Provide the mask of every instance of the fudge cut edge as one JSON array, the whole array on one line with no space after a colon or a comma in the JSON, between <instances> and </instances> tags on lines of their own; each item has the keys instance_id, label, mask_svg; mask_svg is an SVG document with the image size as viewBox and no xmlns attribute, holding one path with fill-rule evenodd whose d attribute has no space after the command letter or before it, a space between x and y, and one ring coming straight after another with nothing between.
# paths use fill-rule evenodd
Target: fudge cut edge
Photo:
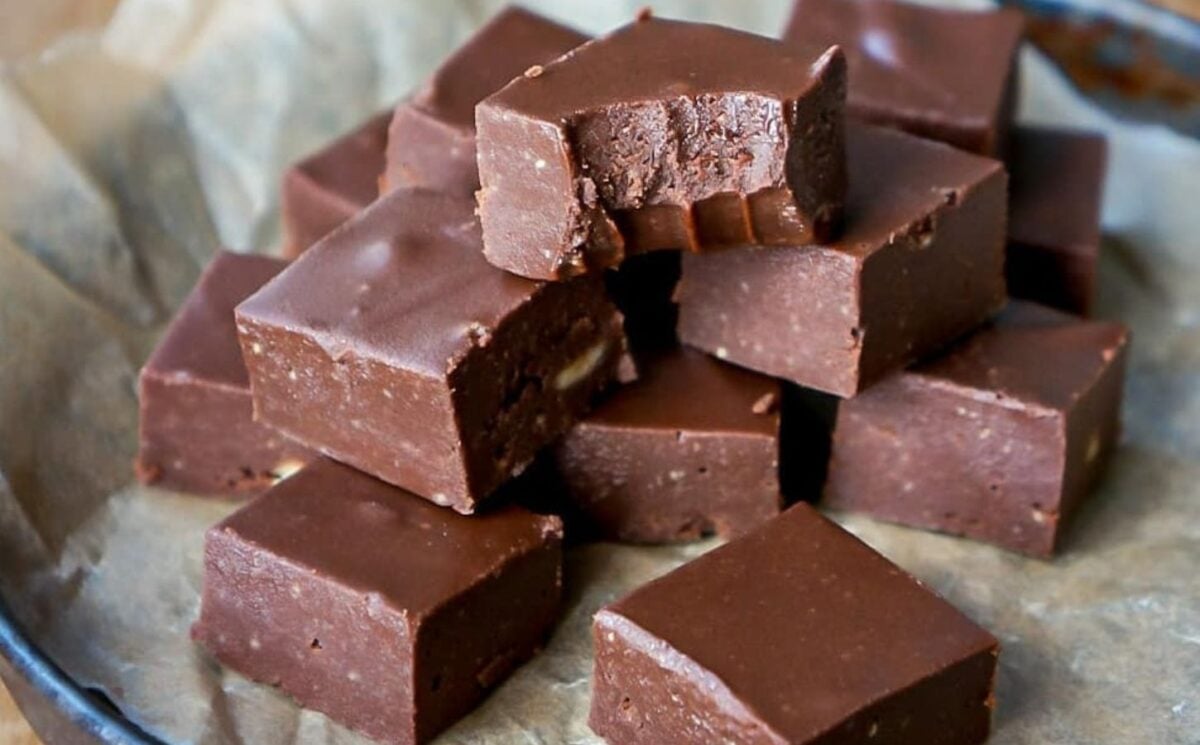
<instances>
[{"instance_id":1,"label":"fudge cut edge","mask_svg":"<svg viewBox=\"0 0 1200 745\"><path fill-rule=\"evenodd\" d=\"M373 738L404 743L417 743L417 711L412 702L416 685L411 651L417 631L408 615L396 609L376 607L364 594L342 586L245 539L222 523L206 533L204 585L200 616L191 629L191 638L204 646L219 662L256 681L278 687L303 706L319 711ZM376 629L373 636L346 634L344 630L364 627ZM251 604L243 599L247 594L255 599Z\"/></svg>"},{"instance_id":2,"label":"fudge cut edge","mask_svg":"<svg viewBox=\"0 0 1200 745\"><path fill-rule=\"evenodd\" d=\"M593 399L616 378L627 353L623 317L609 301L600 277L581 277L566 282L541 284L532 299L539 311L515 314L506 318L481 346L475 346L449 376L455 413L455 425L463 441L468 487L473 493L488 494L525 470L539 450L565 433L590 410Z\"/></svg>"},{"instance_id":3,"label":"fudge cut edge","mask_svg":"<svg viewBox=\"0 0 1200 745\"><path fill-rule=\"evenodd\" d=\"M201 494L253 496L301 467L311 454L279 433L253 420L253 407L249 389L201 380L178 381L169 374L143 369L139 382L139 450L135 460L135 474L144 483Z\"/></svg>"},{"instance_id":4,"label":"fudge cut edge","mask_svg":"<svg viewBox=\"0 0 1200 745\"><path fill-rule=\"evenodd\" d=\"M855 394L893 370L932 354L985 322L1003 307L1007 299L1004 276L1007 175L998 163L988 175L963 190L946 192L943 204L922 219L906 226L896 237L894 244L865 258L859 286L862 334L860 372ZM863 297L875 298L868 304L861 304Z\"/></svg>"},{"instance_id":5,"label":"fudge cut edge","mask_svg":"<svg viewBox=\"0 0 1200 745\"><path fill-rule=\"evenodd\" d=\"M925 378L904 371L839 406L823 504L832 509L860 512L881 520L980 540L1032 555L1049 555L1055 539L1055 525L1062 495L1067 442L1065 413L1047 408L1005 405L1001 402L983 400L966 392L930 384ZM938 487L929 483L930 477L945 481Z\"/></svg>"},{"instance_id":6,"label":"fudge cut edge","mask_svg":"<svg viewBox=\"0 0 1200 745\"><path fill-rule=\"evenodd\" d=\"M224 664L257 681L278 686L299 702L376 739L409 743L425 742L471 710L520 663L535 655L557 616L561 597L561 522L552 518L543 530L544 542L520 554L504 557L495 569L449 599L422 614L409 613L361 588L350 587L294 562L228 527L232 517L207 531L205 547L205 575L201 613L190 634ZM368 639L345 631L365 627L377 630ZM489 633L479 633L479 619L490 619Z\"/></svg>"},{"instance_id":7,"label":"fudge cut edge","mask_svg":"<svg viewBox=\"0 0 1200 745\"><path fill-rule=\"evenodd\" d=\"M588 723L603 737L623 742L833 743L875 741L884 743L939 742L949 745L982 743L990 728L995 671L999 647L997 640L907 573L807 505L798 505L756 530L666 574L597 612L592 628L596 646L593 703ZM794 613L821 599L846 613L861 614L865 600L858 596L865 588L874 588L884 601L894 587L896 604L906 610L895 619L884 604L873 620L860 618L853 625L864 629L904 620L898 639L908 639L914 656L880 645L876 651L900 667L894 672L866 670L809 709L800 691L793 706L773 694L744 659L771 660L776 672L796 684L798 673L771 656L771 635L802 633L810 662L848 658L828 647L815 622L789 622L771 611L769 598L764 604L763 629L735 610L732 596L700 635L690 631L673 606L686 597L702 603L740 586L739 570L763 570L768 578L755 592L778 592L780 581L811 589L803 601L786 600ZM784 571L779 562L786 560L851 581L857 568L863 575L844 593L828 588L818 575ZM923 618L940 627L950 638L935 635L928 647L921 640ZM747 622L746 631L735 631L731 648L712 635ZM860 632L841 637L848 643L864 641ZM829 622L829 610L808 609ZM817 679L838 680L836 674L823 672ZM742 698L754 689L764 700ZM744 649L745 644L764 644L760 650ZM628 662L633 674L621 671Z\"/></svg>"},{"instance_id":8,"label":"fudge cut edge","mask_svg":"<svg viewBox=\"0 0 1200 745\"><path fill-rule=\"evenodd\" d=\"M845 59L834 46L812 64L808 85L791 99L773 94L694 93L661 100L600 103L563 121L549 121L509 100L515 87L536 85L613 38L637 33L637 26L653 24L675 31L688 24L655 21L640 23L584 45L483 101L476 109L480 182L479 209L485 236L485 256L497 266L531 278L558 279L618 265L626 255L647 250L758 242L779 244L828 239L840 219L846 179L842 117L845 95ZM765 150L771 168L736 168L719 173L695 153L694 134L725 116L724 97L735 94L743 98L744 129L758 123L767 136L744 135L715 161L737 163L746 152ZM781 120L778 128L761 126L773 118Z\"/></svg>"},{"instance_id":9,"label":"fudge cut edge","mask_svg":"<svg viewBox=\"0 0 1200 745\"><path fill-rule=\"evenodd\" d=\"M491 331L482 329L459 359L450 361L445 376L437 377L350 350L328 350L306 329L264 323L238 310L241 340L253 384L256 417L312 448L435 502L467 514L513 474L519 473L539 449L570 427L590 406L592 397L612 380L626 351L621 318L605 297L599 278L580 278L569 283L547 284L535 291L530 301ZM543 308L553 309L550 325L539 325Z\"/></svg>"},{"instance_id":10,"label":"fudge cut edge","mask_svg":"<svg viewBox=\"0 0 1200 745\"><path fill-rule=\"evenodd\" d=\"M777 472L779 459L778 436L746 432L706 432L689 429L679 431L634 429L583 420L555 446L554 462L571 510L586 523L589 533L620 542L654 544L696 540L713 534L728 538L739 536L777 514L783 508ZM730 483L729 470L736 472L737 485ZM615 453L629 453L628 460Z\"/></svg>"},{"instance_id":11,"label":"fudge cut edge","mask_svg":"<svg viewBox=\"0 0 1200 745\"><path fill-rule=\"evenodd\" d=\"M439 607L417 628L414 673L417 710L425 713L417 721L417 740L426 741L471 711L493 689L542 648L559 617L562 591L562 525L555 519L556 531L546 543L532 551L507 559L501 571ZM481 620L489 624L486 633L480 633Z\"/></svg>"},{"instance_id":12,"label":"fudge cut edge","mask_svg":"<svg viewBox=\"0 0 1200 745\"><path fill-rule=\"evenodd\" d=\"M889 140L940 149L957 157L990 164L963 188L949 190L923 213L896 225L880 245L851 244L853 228L836 244L796 246L780 251L747 247L704 255L685 255L677 296L680 306L679 333L681 340L730 362L844 398L852 397L892 370L915 361L947 345L993 315L1005 302L1004 273L1006 175L1000 164L907 135L861 124L853 137L867 153ZM795 354L777 344L765 344L740 332L758 327L765 316L793 335L805 330L806 353ZM873 185L869 195L874 199L881 188Z\"/></svg>"},{"instance_id":13,"label":"fudge cut edge","mask_svg":"<svg viewBox=\"0 0 1200 745\"><path fill-rule=\"evenodd\" d=\"M714 741L769 745L804 743L811 745L837 745L869 741L890 745L905 745L911 742L944 742L950 745L976 745L987 740L991 727L998 645L980 650L900 690L873 701L837 724L801 740L787 737L757 715L750 703L744 702L718 678L689 657L617 612L603 609L593 619L594 666L592 703L588 723L592 730L609 741L625 743L705 745ZM948 699L981 703L962 707L946 707ZM912 718L912 711L932 712L928 718ZM949 731L955 739L945 739Z\"/></svg>"}]
</instances>

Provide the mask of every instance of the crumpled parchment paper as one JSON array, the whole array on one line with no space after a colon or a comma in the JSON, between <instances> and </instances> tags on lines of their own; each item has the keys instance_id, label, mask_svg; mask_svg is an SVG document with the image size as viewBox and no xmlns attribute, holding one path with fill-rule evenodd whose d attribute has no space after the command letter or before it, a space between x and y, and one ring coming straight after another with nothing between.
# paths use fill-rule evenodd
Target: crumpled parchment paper
<instances>
[{"instance_id":1,"label":"crumpled parchment paper","mask_svg":"<svg viewBox=\"0 0 1200 745\"><path fill-rule=\"evenodd\" d=\"M129 485L136 438L136 371L162 326L217 246L269 251L278 241L277 182L284 165L406 93L456 43L499 6L495 0L432 3L404 0L111 0L113 15L3 69L0 79L0 510L0 591L34 639L81 684L103 690L132 720L171 742L350 743L360 738L278 694L214 666L187 638L197 610L203 530L233 506ZM1003 640L995 743L1200 743L1200 166L1200 145L1157 127L1125 125L1089 107L1044 60L1025 52L1022 118L1102 129L1112 138L1100 315L1125 319L1135 328L1124 445L1107 480L1081 514L1062 557L1050 564L968 542L843 516L846 525L996 633ZM593 743L586 721L590 669L589 616L598 606L710 547L711 543L677 548L583 547L568 556L568 603L564 620L549 648L441 739L446 743ZM655 2L662 15L714 20L766 33L781 29L788 2ZM639 2L547 2L532 6L595 33L629 20Z\"/></svg>"}]
</instances>

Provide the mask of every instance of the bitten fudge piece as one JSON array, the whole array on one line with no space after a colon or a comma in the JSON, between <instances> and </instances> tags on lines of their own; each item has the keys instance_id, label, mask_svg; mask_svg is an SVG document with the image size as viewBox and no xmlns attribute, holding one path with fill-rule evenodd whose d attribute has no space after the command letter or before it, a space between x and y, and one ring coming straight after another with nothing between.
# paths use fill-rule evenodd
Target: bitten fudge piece
<instances>
[{"instance_id":1,"label":"bitten fudge piece","mask_svg":"<svg viewBox=\"0 0 1200 745\"><path fill-rule=\"evenodd\" d=\"M191 633L223 664L257 681L279 686L305 707L318 710L349 727L383 742L424 743L470 710L519 664L534 654L557 617L561 590L561 522L511 506L472 518L463 517L331 460L320 459L208 531L205 543L205 571L201 614Z\"/></svg>"},{"instance_id":2,"label":"bitten fudge piece","mask_svg":"<svg viewBox=\"0 0 1200 745\"><path fill-rule=\"evenodd\" d=\"M1009 240L1006 272L1010 294L1083 315L1089 313L1095 293L1097 265L1101 238L1100 221L1107 156L1107 143L1102 134L1035 128L1018 128L1014 134L1010 158L1010 203Z\"/></svg>"},{"instance_id":3,"label":"bitten fudge piece","mask_svg":"<svg viewBox=\"0 0 1200 745\"><path fill-rule=\"evenodd\" d=\"M988 738L998 644L992 636L896 566L808 506L801 503L751 533L714 550L639 589L597 613L594 619L595 666L590 726L610 743L742 744L935 743L942 745L974 745Z\"/></svg>"},{"instance_id":4,"label":"bitten fudge piece","mask_svg":"<svg viewBox=\"0 0 1200 745\"><path fill-rule=\"evenodd\" d=\"M891 377L839 407L825 504L832 508L857 511L885 520L971 537L1027 554L1049 557L1055 550L1064 525L1093 484L1117 442L1128 332L1121 324L1086 321L1034 304L1014 300L994 322L937 358Z\"/></svg>"},{"instance_id":5,"label":"bitten fudge piece","mask_svg":"<svg viewBox=\"0 0 1200 745\"><path fill-rule=\"evenodd\" d=\"M685 254L677 294L680 310L680 340L742 366L843 397L852 396L889 371L932 353L983 322L1003 305L1006 175L1000 163L899 132L854 124L848 130L848 158L851 177L844 234L834 243L781 249L741 248L701 255Z\"/></svg>"},{"instance_id":6,"label":"bitten fudge piece","mask_svg":"<svg viewBox=\"0 0 1200 745\"><path fill-rule=\"evenodd\" d=\"M653 249L693 249L743 243L779 244L824 240L832 234L840 216L845 190L843 127L845 64L837 49L804 48L730 29L703 24L646 19L588 43L543 66L536 66L477 106L480 211L488 260L505 269L532 278L559 279L619 264L625 255Z\"/></svg>"},{"instance_id":7,"label":"bitten fudge piece","mask_svg":"<svg viewBox=\"0 0 1200 745\"><path fill-rule=\"evenodd\" d=\"M359 127L288 169L284 176L282 188L282 209L285 239L283 253L287 258L294 258L372 202L379 194L379 178L383 171L385 148L390 111L375 116Z\"/></svg>"},{"instance_id":8,"label":"bitten fudge piece","mask_svg":"<svg viewBox=\"0 0 1200 745\"><path fill-rule=\"evenodd\" d=\"M299 469L310 457L309 451L277 432L253 420L250 386L237 338L233 308L286 266L285 262L271 258L218 252L201 276L142 369L139 377L140 443L134 471L142 482L199 494L246 496L260 492L276 481Z\"/></svg>"},{"instance_id":9,"label":"bitten fudge piece","mask_svg":"<svg viewBox=\"0 0 1200 745\"><path fill-rule=\"evenodd\" d=\"M725 537L741 534L779 513L782 504L777 474L780 388L776 380L721 363L697 351L676 348L639 367L639 381L621 388L574 428L551 451L572 514L582 516L586 531L601 539L654 543L693 540L713 532Z\"/></svg>"},{"instance_id":10,"label":"bitten fudge piece","mask_svg":"<svg viewBox=\"0 0 1200 745\"><path fill-rule=\"evenodd\" d=\"M468 513L585 413L593 396L611 381L625 353L621 316L607 298L600 276L567 283L539 283L507 274L485 262L471 200L414 188L391 192L313 248L237 309L239 335L253 387L256 417L313 448L435 502Z\"/></svg>"},{"instance_id":11,"label":"bitten fudge piece","mask_svg":"<svg viewBox=\"0 0 1200 745\"><path fill-rule=\"evenodd\" d=\"M421 186L471 197L479 184L476 160L474 107L481 99L495 92L535 64L546 63L586 41L587 36L519 7L507 7L499 13L447 59L416 94L396 107L388 134L386 165L382 187L385 191L402 186Z\"/></svg>"},{"instance_id":12,"label":"bitten fudge piece","mask_svg":"<svg viewBox=\"0 0 1200 745\"><path fill-rule=\"evenodd\" d=\"M1017 86L1016 58L1023 32L1022 14L1015 10L971 11L939 8L890 0L797 0L784 39L809 44L841 44L849 66L848 112L853 116L954 145L969 151L988 155L1002 152L1013 115Z\"/></svg>"}]
</instances>

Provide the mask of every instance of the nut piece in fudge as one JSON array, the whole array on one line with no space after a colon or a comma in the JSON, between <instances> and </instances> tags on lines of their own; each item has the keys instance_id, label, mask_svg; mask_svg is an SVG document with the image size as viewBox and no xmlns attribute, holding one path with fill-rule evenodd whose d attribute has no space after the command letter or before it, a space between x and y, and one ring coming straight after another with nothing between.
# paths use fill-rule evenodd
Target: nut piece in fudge
<instances>
[{"instance_id":1,"label":"nut piece in fudge","mask_svg":"<svg viewBox=\"0 0 1200 745\"><path fill-rule=\"evenodd\" d=\"M888 521L970 537L1034 556L1050 556L1059 544L1064 526L1096 481L1117 443L1128 332L1122 324L1087 321L1028 302L1014 301L992 323L938 357L892 376L839 407L825 504L834 509L855 511Z\"/></svg>"},{"instance_id":2,"label":"nut piece in fudge","mask_svg":"<svg viewBox=\"0 0 1200 745\"><path fill-rule=\"evenodd\" d=\"M844 233L832 244L773 249L746 247L705 254L684 254L682 278L677 288L680 340L730 362L841 397L851 397L885 374L940 349L991 317L1005 302L1004 275L1006 176L1000 163L896 131L858 124L847 127L850 180Z\"/></svg>"},{"instance_id":3,"label":"nut piece in fudge","mask_svg":"<svg viewBox=\"0 0 1200 745\"><path fill-rule=\"evenodd\" d=\"M662 353L639 365L640 380L619 389L570 431L549 453L566 496L568 516L581 518L583 531L597 538L642 543L659 543L692 540L714 533L727 538L744 533L781 512L778 474L780 385L776 380L728 365L693 350L678 349Z\"/></svg>"},{"instance_id":4,"label":"nut piece in fudge","mask_svg":"<svg viewBox=\"0 0 1200 745\"><path fill-rule=\"evenodd\" d=\"M841 53L831 47L807 48L712 25L651 19L639 21L582 46L548 64L533 68L477 106L479 206L488 261L515 273L539 279L558 279L618 265L626 255L654 249L700 249L746 243L773 245L828 239L839 221L846 185L843 129L845 66Z\"/></svg>"},{"instance_id":5,"label":"nut piece in fudge","mask_svg":"<svg viewBox=\"0 0 1200 745\"><path fill-rule=\"evenodd\" d=\"M1009 239L1006 272L1009 291L1011 295L1083 315L1090 313L1095 292L1101 236L1100 219L1107 159L1107 143L1103 135L1077 131L1024 127L1015 130L1010 151L1010 204Z\"/></svg>"},{"instance_id":6,"label":"nut piece in fudge","mask_svg":"<svg viewBox=\"0 0 1200 745\"><path fill-rule=\"evenodd\" d=\"M987 740L998 646L994 638L933 592L809 506L801 503L746 535L695 559L598 612L594 619L595 668L589 725L610 743L743 744L937 743L941 745L975 745Z\"/></svg>"},{"instance_id":7,"label":"nut piece in fudge","mask_svg":"<svg viewBox=\"0 0 1200 745\"><path fill-rule=\"evenodd\" d=\"M163 487L208 495L248 496L256 494L300 468L312 456L308 450L253 419L250 385L238 343L233 309L286 266L283 261L266 257L241 255L221 251L214 257L166 330L139 376L140 440L135 470L140 480Z\"/></svg>"},{"instance_id":8,"label":"nut piece in fudge","mask_svg":"<svg viewBox=\"0 0 1200 745\"><path fill-rule=\"evenodd\" d=\"M377 740L404 744L425 742L469 711L515 668L537 651L558 615L561 590L561 522L511 506L470 518L458 515L333 461L320 459L209 530L206 537L201 614L191 633L223 664L257 681L278 686L302 704Z\"/></svg>"},{"instance_id":9,"label":"nut piece in fudge","mask_svg":"<svg viewBox=\"0 0 1200 745\"><path fill-rule=\"evenodd\" d=\"M601 276L564 283L538 283L506 273L485 262L472 200L418 189L399 189L388 194L309 251L237 309L238 330L252 384L256 417L315 449L377 477L465 513L525 467L539 449L555 440L586 412L594 395L611 381L626 351L621 316L606 296Z\"/></svg>"},{"instance_id":10,"label":"nut piece in fudge","mask_svg":"<svg viewBox=\"0 0 1200 745\"><path fill-rule=\"evenodd\" d=\"M523 8L512 6L501 11L443 62L419 91L397 105L388 131L385 169L382 186L384 191L404 186L420 186L469 197L478 189L478 172L476 162L474 108L480 100L495 92L535 64L544 64L586 41L588 37Z\"/></svg>"},{"instance_id":11,"label":"nut piece in fudge","mask_svg":"<svg viewBox=\"0 0 1200 745\"><path fill-rule=\"evenodd\" d=\"M379 179L383 169L385 144L390 113L386 112L375 116L354 130L289 168L284 176L282 186L282 210L284 234L283 254L289 258L294 258L375 200L379 191Z\"/></svg>"},{"instance_id":12,"label":"nut piece in fudge","mask_svg":"<svg viewBox=\"0 0 1200 745\"><path fill-rule=\"evenodd\" d=\"M903 130L983 155L1003 153L1012 120L1017 88L1017 54L1024 30L1021 12L1011 9L981 11L943 8L893 0L797 0L784 39L806 44L840 45L846 54L850 84L846 102L850 116Z\"/></svg>"}]
</instances>

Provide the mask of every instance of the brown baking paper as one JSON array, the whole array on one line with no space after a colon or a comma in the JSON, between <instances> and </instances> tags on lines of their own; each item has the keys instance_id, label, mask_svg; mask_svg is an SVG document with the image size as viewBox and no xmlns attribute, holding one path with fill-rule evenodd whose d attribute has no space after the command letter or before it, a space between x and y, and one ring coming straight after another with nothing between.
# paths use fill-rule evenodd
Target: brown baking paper
<instances>
[{"instance_id":1,"label":"brown baking paper","mask_svg":"<svg viewBox=\"0 0 1200 745\"><path fill-rule=\"evenodd\" d=\"M110 18L90 19L40 52L9 63L0 79L0 568L0 590L32 637L81 684L102 691L133 720L169 742L350 743L360 739L269 689L217 668L187 637L197 610L202 532L231 509L231 505L130 485L136 434L136 371L165 321L217 246L266 251L278 243L277 181L285 164L400 97L498 5L494 1L423 3L400 0L112 0ZM846 517L844 524L995 632L1003 642L994 743L1200 743L1200 238L1200 145L1156 127L1122 124L1086 105L1045 62L1026 52L1024 118L1106 130L1112 143L1100 316L1126 319L1135 329L1124 444L1107 479L1078 520L1062 556L1053 562L1029 560L971 542ZM710 546L675 548L584 547L568 555L566 617L547 649L439 741L446 743L593 743L586 721L590 671L589 619L595 608ZM782 28L786 2L690 3L656 3L660 14L720 21L767 33ZM629 19L639 2L545 4L544 10L595 33Z\"/></svg>"}]
</instances>

